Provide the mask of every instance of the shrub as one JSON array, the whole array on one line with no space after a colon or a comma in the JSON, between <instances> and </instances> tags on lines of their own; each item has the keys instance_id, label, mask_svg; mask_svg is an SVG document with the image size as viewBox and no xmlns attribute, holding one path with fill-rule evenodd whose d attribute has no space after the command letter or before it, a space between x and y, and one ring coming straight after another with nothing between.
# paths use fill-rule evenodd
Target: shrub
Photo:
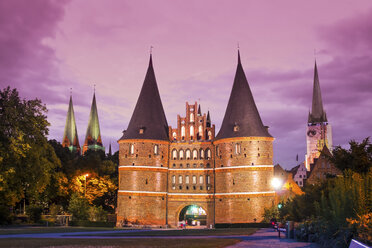
<instances>
[{"instance_id":1,"label":"shrub","mask_svg":"<svg viewBox=\"0 0 372 248\"><path fill-rule=\"evenodd\" d=\"M5 206L0 206L0 225L6 225L11 223L11 216L10 212L9 207Z\"/></svg>"},{"instance_id":2,"label":"shrub","mask_svg":"<svg viewBox=\"0 0 372 248\"><path fill-rule=\"evenodd\" d=\"M104 222L107 221L107 212L104 210L103 210L102 206L97 207L93 206L89 208L89 220L92 221Z\"/></svg>"},{"instance_id":3,"label":"shrub","mask_svg":"<svg viewBox=\"0 0 372 248\"><path fill-rule=\"evenodd\" d=\"M68 210L72 215L74 220L88 220L89 216L89 214L88 212L90 207L88 201L84 198L81 197L78 193L74 193L71 197L68 208Z\"/></svg>"},{"instance_id":4,"label":"shrub","mask_svg":"<svg viewBox=\"0 0 372 248\"><path fill-rule=\"evenodd\" d=\"M41 220L41 215L43 210L42 207L34 205L32 206L30 206L28 210L28 214L30 222L35 223L39 223Z\"/></svg>"}]
</instances>

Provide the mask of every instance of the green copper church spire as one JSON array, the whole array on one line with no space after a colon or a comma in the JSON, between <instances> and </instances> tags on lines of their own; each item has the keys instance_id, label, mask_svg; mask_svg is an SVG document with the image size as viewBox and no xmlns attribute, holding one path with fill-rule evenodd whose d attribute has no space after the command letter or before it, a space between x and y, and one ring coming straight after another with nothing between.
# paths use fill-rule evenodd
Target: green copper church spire
<instances>
[{"instance_id":1,"label":"green copper church spire","mask_svg":"<svg viewBox=\"0 0 372 248\"><path fill-rule=\"evenodd\" d=\"M72 98L72 95L70 95L70 99L69 104L66 121L63 138L62 142L62 146L64 147L68 147L69 148L71 152L76 152L80 154L80 146L78 138L78 136L76 124L74 113Z\"/></svg>"},{"instance_id":2,"label":"green copper church spire","mask_svg":"<svg viewBox=\"0 0 372 248\"><path fill-rule=\"evenodd\" d=\"M105 149L102 144L102 141L100 131L98 115L95 93L94 92L91 108L88 126L87 129L85 141L83 148L83 153L84 153L88 150L101 150L105 151Z\"/></svg>"}]
</instances>

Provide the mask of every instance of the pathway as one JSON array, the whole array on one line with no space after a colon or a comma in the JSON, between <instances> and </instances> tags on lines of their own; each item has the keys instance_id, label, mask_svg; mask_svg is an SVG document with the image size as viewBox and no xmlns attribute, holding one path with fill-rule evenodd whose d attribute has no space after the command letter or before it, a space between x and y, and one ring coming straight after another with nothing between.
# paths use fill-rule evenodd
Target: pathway
<instances>
[{"instance_id":1,"label":"pathway","mask_svg":"<svg viewBox=\"0 0 372 248\"><path fill-rule=\"evenodd\" d=\"M315 248L319 247L317 244L313 243L302 242L298 242L292 239L278 238L278 233L272 229L268 229L264 228L266 229L261 229L252 235L244 237L243 241L234 245L227 247L228 248L254 248L260 247L267 248L279 248L277 247L284 248Z\"/></svg>"}]
</instances>

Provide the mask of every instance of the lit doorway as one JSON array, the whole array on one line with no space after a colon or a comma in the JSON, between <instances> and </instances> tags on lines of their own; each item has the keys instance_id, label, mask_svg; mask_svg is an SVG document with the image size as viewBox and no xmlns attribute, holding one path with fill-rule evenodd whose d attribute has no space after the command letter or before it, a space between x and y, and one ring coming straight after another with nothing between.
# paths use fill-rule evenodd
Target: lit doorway
<instances>
[{"instance_id":1,"label":"lit doorway","mask_svg":"<svg viewBox=\"0 0 372 248\"><path fill-rule=\"evenodd\" d=\"M207 223L207 214L205 210L201 207L197 205L188 205L181 210L179 217L179 226L183 226L184 228L185 224L187 228L205 228Z\"/></svg>"}]
</instances>

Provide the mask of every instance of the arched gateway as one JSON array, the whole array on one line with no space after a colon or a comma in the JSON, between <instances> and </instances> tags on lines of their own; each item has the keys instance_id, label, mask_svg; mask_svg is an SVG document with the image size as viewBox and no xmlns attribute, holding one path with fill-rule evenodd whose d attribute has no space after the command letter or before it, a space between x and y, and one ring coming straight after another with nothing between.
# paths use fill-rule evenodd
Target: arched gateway
<instances>
[{"instance_id":1,"label":"arched gateway","mask_svg":"<svg viewBox=\"0 0 372 248\"><path fill-rule=\"evenodd\" d=\"M183 207L179 213L178 223L178 227L179 226L186 224L187 226L205 228L207 224L207 212L201 206L197 205L188 205L184 207Z\"/></svg>"}]
</instances>

